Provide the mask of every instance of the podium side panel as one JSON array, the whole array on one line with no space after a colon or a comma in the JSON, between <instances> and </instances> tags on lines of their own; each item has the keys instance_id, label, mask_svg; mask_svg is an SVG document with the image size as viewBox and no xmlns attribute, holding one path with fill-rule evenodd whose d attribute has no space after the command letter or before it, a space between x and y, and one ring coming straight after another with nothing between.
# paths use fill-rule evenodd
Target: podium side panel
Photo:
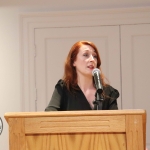
<instances>
[{"instance_id":1,"label":"podium side panel","mask_svg":"<svg viewBox=\"0 0 150 150\"><path fill-rule=\"evenodd\" d=\"M24 118L9 118L9 122L8 120L9 126L9 150L25 150L25 135L24 122Z\"/></svg>"},{"instance_id":2,"label":"podium side panel","mask_svg":"<svg viewBox=\"0 0 150 150\"><path fill-rule=\"evenodd\" d=\"M145 147L143 134L144 130L143 132L143 120L142 115L127 115L126 118L126 132L127 146L127 150L145 150Z\"/></svg>"}]
</instances>

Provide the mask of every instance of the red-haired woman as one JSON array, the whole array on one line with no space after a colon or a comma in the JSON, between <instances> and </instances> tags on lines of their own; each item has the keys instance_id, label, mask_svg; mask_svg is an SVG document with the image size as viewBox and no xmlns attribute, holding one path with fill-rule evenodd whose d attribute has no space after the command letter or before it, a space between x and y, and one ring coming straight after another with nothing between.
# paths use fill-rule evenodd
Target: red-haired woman
<instances>
[{"instance_id":1,"label":"red-haired woman","mask_svg":"<svg viewBox=\"0 0 150 150\"><path fill-rule=\"evenodd\" d=\"M95 95L97 91L92 74L92 72L94 68L98 68L100 71L101 62L98 50L95 45L91 42L87 41L79 41L72 46L71 50L70 50L65 63L64 74L63 79L59 80L55 87L53 94L49 103L45 110L46 111L55 111L82 110L90 110L94 109L94 106L93 101L95 101ZM117 103L117 99L119 96L119 92L111 86L110 85L105 83L104 79L104 75L101 72L100 78L103 89L101 94L103 98L102 105L102 109L105 110L109 110L118 109Z\"/></svg>"}]
</instances>

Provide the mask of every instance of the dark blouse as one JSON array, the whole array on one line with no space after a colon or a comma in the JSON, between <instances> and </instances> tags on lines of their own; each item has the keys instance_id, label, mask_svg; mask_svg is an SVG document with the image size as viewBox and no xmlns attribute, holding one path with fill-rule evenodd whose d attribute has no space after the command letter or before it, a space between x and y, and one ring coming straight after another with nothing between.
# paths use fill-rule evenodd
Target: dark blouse
<instances>
[{"instance_id":1,"label":"dark blouse","mask_svg":"<svg viewBox=\"0 0 150 150\"><path fill-rule=\"evenodd\" d=\"M86 98L84 94L80 88L81 87L77 86L77 90L73 93L68 91L63 81L64 80L59 80L55 87L55 89L53 93L52 97L48 105L45 110L46 111L63 111L80 110L92 110L92 109ZM109 86L103 87L104 96L105 95L106 95L102 103L102 109L105 110L114 110L118 109L117 103L117 99L119 96L119 92L111 86L107 85Z\"/></svg>"}]
</instances>

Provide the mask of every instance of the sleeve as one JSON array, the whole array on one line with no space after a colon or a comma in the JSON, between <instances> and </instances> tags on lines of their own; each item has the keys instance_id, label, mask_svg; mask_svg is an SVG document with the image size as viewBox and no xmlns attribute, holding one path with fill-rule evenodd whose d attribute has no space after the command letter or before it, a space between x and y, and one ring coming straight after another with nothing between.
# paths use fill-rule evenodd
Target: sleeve
<instances>
[{"instance_id":1,"label":"sleeve","mask_svg":"<svg viewBox=\"0 0 150 150\"><path fill-rule=\"evenodd\" d=\"M110 87L110 92L111 90L110 95L109 108L109 110L118 110L117 98L119 97L119 93L118 90L117 90L112 87Z\"/></svg>"},{"instance_id":2,"label":"sleeve","mask_svg":"<svg viewBox=\"0 0 150 150\"><path fill-rule=\"evenodd\" d=\"M55 88L50 101L48 105L45 109L45 111L56 111L60 110L61 103L63 96L63 81L61 80L59 80L57 84L56 83Z\"/></svg>"}]
</instances>

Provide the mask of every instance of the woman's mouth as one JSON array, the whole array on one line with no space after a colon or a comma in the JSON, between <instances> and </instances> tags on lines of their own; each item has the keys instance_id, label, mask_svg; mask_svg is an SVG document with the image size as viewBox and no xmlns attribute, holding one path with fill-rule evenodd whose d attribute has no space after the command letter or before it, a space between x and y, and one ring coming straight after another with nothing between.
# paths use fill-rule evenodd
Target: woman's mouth
<instances>
[{"instance_id":1,"label":"woman's mouth","mask_svg":"<svg viewBox=\"0 0 150 150\"><path fill-rule=\"evenodd\" d=\"M95 66L91 65L87 67L92 70L93 69L95 68L93 67Z\"/></svg>"}]
</instances>

